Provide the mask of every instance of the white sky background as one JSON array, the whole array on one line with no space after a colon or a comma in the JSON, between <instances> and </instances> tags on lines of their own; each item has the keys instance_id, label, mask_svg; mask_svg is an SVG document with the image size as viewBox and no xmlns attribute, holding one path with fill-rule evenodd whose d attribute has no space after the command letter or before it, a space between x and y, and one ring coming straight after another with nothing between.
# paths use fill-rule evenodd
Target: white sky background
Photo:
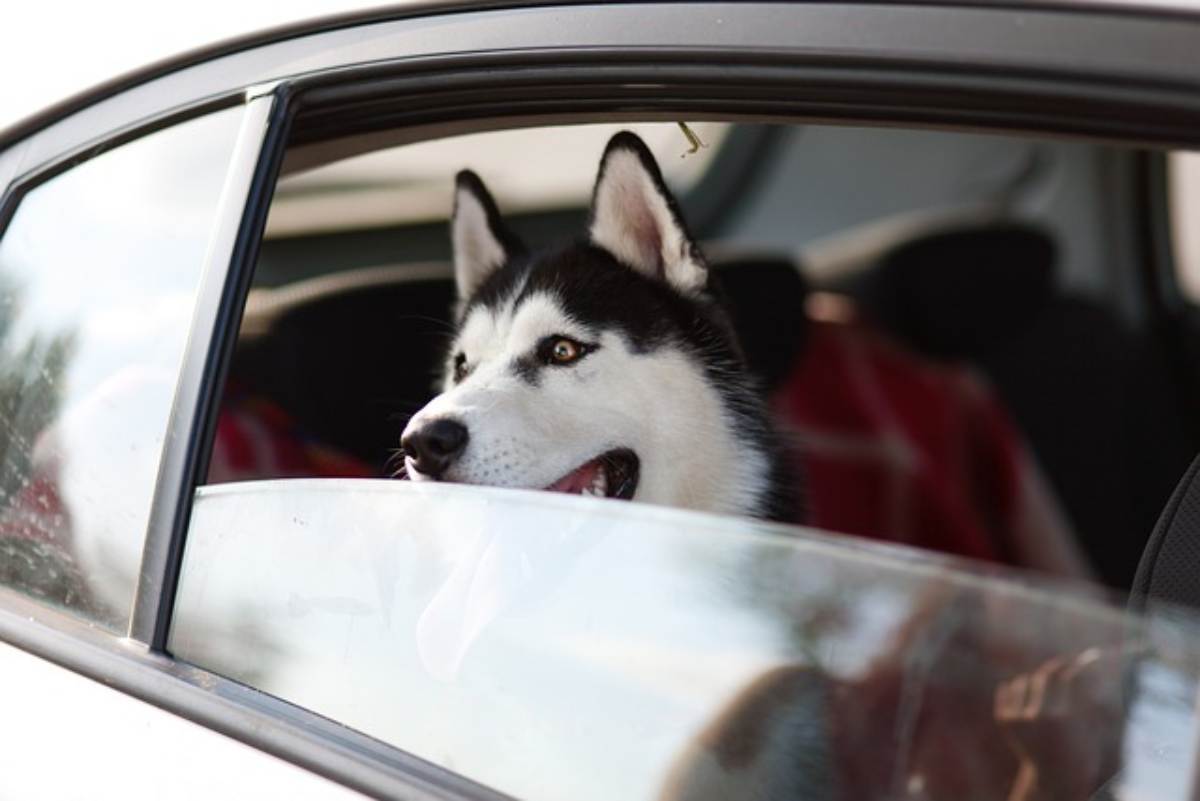
<instances>
[{"instance_id":1,"label":"white sky background","mask_svg":"<svg viewBox=\"0 0 1200 801\"><path fill-rule=\"evenodd\" d=\"M404 3L373 0L288 0L284 3L267 0L208 0L203 3L163 2L159 0L68 0L64 2L37 0L9 0L2 5L3 23L0 27L0 101L0 131L69 96L153 62L212 43L288 23L342 13L357 9L404 5Z\"/></svg>"}]
</instances>

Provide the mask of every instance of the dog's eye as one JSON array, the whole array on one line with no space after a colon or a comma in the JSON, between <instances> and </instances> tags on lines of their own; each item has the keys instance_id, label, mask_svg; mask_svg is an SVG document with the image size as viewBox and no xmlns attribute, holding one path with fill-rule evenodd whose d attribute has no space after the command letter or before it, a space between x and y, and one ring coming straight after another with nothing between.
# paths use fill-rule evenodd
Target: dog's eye
<instances>
[{"instance_id":1,"label":"dog's eye","mask_svg":"<svg viewBox=\"0 0 1200 801\"><path fill-rule=\"evenodd\" d=\"M558 336L547 339L543 351L543 357L546 363L557 365L566 365L576 361L588 352L588 346L567 337Z\"/></svg>"},{"instance_id":2,"label":"dog's eye","mask_svg":"<svg viewBox=\"0 0 1200 801\"><path fill-rule=\"evenodd\" d=\"M560 339L553 344L552 351L552 355L555 361L559 363L564 363L575 360L580 354L580 349L572 341L565 339Z\"/></svg>"}]
</instances>

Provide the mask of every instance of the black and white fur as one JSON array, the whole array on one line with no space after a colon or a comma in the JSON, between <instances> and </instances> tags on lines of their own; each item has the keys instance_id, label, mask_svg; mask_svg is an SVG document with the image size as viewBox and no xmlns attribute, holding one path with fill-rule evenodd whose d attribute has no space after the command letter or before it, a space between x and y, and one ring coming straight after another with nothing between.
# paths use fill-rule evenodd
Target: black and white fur
<instances>
[{"instance_id":1,"label":"black and white fur","mask_svg":"<svg viewBox=\"0 0 1200 801\"><path fill-rule=\"evenodd\" d=\"M768 416L747 370L713 276L688 232L650 152L638 137L625 131L613 137L604 151L594 192L587 236L564 248L532 256L506 227L481 179L467 170L458 175L452 224L454 267L459 298L457 332L447 360L442 392L410 420L402 437L407 475L414 480L437 480L604 495L718 513L791 520L787 489Z\"/></svg>"}]
</instances>

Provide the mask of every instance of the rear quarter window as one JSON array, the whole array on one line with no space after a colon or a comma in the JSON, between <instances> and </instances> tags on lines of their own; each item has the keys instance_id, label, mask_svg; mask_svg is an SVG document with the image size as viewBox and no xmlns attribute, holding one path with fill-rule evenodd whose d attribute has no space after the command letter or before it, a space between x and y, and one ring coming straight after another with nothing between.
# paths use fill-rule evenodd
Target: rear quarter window
<instances>
[{"instance_id":1,"label":"rear quarter window","mask_svg":"<svg viewBox=\"0 0 1200 801\"><path fill-rule=\"evenodd\" d=\"M167 423L210 238L243 110L233 107L167 128L111 149L23 192L0 240L0 583L119 630L127 623Z\"/></svg>"}]
</instances>

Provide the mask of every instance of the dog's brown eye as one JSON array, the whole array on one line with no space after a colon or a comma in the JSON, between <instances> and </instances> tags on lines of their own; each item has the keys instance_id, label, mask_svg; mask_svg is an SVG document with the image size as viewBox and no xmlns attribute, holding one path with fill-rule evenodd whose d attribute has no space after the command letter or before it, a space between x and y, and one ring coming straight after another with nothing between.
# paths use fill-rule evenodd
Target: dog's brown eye
<instances>
[{"instance_id":1,"label":"dog's brown eye","mask_svg":"<svg viewBox=\"0 0 1200 801\"><path fill-rule=\"evenodd\" d=\"M598 348L598 345L583 343L569 337L557 334L546 337L539 342L536 352L536 357L542 364L550 366L566 366L571 365Z\"/></svg>"},{"instance_id":2,"label":"dog's brown eye","mask_svg":"<svg viewBox=\"0 0 1200 801\"><path fill-rule=\"evenodd\" d=\"M454 365L454 383L460 383L467 375L470 372L466 364L465 354L459 353L455 356Z\"/></svg>"},{"instance_id":3,"label":"dog's brown eye","mask_svg":"<svg viewBox=\"0 0 1200 801\"><path fill-rule=\"evenodd\" d=\"M576 360L583 354L583 349L581 345L567 338L559 338L552 343L550 354L553 361L558 364L567 364Z\"/></svg>"}]
</instances>

